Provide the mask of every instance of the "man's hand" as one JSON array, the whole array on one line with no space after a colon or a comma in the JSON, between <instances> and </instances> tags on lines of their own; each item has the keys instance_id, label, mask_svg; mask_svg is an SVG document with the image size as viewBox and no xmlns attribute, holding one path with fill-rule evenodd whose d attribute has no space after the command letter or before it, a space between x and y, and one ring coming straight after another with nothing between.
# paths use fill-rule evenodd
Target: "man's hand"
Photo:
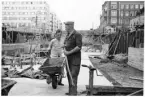
<instances>
[{"instance_id":1,"label":"man's hand","mask_svg":"<svg viewBox=\"0 0 145 97\"><path fill-rule=\"evenodd\" d=\"M70 51L66 51L65 48L63 51L64 55L70 55L72 53Z\"/></svg>"}]
</instances>

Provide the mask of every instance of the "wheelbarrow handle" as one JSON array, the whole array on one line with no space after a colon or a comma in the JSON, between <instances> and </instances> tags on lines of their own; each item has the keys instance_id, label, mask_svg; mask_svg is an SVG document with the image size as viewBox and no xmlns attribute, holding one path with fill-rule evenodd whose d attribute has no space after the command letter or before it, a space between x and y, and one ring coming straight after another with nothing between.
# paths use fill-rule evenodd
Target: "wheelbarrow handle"
<instances>
[{"instance_id":1,"label":"wheelbarrow handle","mask_svg":"<svg viewBox=\"0 0 145 97\"><path fill-rule=\"evenodd\" d=\"M94 68L94 67L83 64L82 65L83 67L87 67L91 70L96 70L96 68Z\"/></svg>"},{"instance_id":2,"label":"wheelbarrow handle","mask_svg":"<svg viewBox=\"0 0 145 97\"><path fill-rule=\"evenodd\" d=\"M88 67L89 68L87 65L82 64L83 67Z\"/></svg>"}]
</instances>

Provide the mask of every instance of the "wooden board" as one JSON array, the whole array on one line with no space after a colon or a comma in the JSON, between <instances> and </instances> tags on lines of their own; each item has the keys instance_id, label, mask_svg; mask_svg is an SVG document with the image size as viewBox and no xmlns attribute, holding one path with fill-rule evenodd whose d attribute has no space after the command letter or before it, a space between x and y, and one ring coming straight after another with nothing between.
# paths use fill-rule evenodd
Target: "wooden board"
<instances>
[{"instance_id":1,"label":"wooden board","mask_svg":"<svg viewBox=\"0 0 145 97\"><path fill-rule=\"evenodd\" d=\"M142 71L144 70L144 65L143 67L144 59L144 48L137 48L129 47L128 60L128 65L132 66L133 67Z\"/></svg>"},{"instance_id":2,"label":"wooden board","mask_svg":"<svg viewBox=\"0 0 145 97\"><path fill-rule=\"evenodd\" d=\"M96 58L91 58L91 57L89 58L92 63L94 66L95 67L98 69L99 69L100 72L115 86L131 87L135 87L142 88L143 86L143 82L141 81L131 79L128 77L139 77L143 79L143 72L139 70L129 66L125 67L120 64L119 65L114 62L102 63L98 63L98 60L94 59Z\"/></svg>"},{"instance_id":3,"label":"wooden board","mask_svg":"<svg viewBox=\"0 0 145 97\"><path fill-rule=\"evenodd\" d=\"M143 88L139 88L127 87L123 87L119 86L121 87L117 86L113 87L115 86L106 86L94 85L93 88L93 94L102 93L107 93L105 94L110 93L121 93L119 94L124 93L125 94L126 93L127 94L135 92L142 89ZM86 87L87 91L89 88L89 87L87 84Z\"/></svg>"}]
</instances>

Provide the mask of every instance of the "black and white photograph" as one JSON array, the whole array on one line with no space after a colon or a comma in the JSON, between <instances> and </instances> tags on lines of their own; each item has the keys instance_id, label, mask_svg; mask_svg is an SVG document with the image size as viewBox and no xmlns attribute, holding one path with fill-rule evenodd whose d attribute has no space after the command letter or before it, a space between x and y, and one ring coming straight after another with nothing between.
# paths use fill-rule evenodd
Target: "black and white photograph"
<instances>
[{"instance_id":1,"label":"black and white photograph","mask_svg":"<svg viewBox=\"0 0 145 97\"><path fill-rule=\"evenodd\" d=\"M143 96L144 92L144 5L144 1L135 0L137 1L126 0L120 1L110 0L112 1L104 0L1 0L1 24L0 22L1 30L1 96Z\"/></svg>"}]
</instances>

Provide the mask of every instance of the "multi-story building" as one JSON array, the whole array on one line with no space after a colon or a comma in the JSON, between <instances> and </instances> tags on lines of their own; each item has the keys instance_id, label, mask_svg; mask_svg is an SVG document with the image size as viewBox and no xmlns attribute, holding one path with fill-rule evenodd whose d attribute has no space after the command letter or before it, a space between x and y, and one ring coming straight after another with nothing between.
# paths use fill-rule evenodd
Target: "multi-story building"
<instances>
[{"instance_id":1,"label":"multi-story building","mask_svg":"<svg viewBox=\"0 0 145 97\"><path fill-rule=\"evenodd\" d=\"M49 29L49 24L48 26L49 20L49 5L44 1L3 1L2 4L2 21L6 26L15 27L29 27L36 26L41 28L42 26L46 28L47 29Z\"/></svg>"},{"instance_id":2,"label":"multi-story building","mask_svg":"<svg viewBox=\"0 0 145 97\"><path fill-rule=\"evenodd\" d=\"M136 30L140 29L144 29L144 8L142 8L142 9L138 11L136 17L131 20L130 21L130 32L136 31Z\"/></svg>"},{"instance_id":3,"label":"multi-story building","mask_svg":"<svg viewBox=\"0 0 145 97\"><path fill-rule=\"evenodd\" d=\"M8 27L9 28L21 29L22 32L24 28L25 29L28 28L30 33L34 31L30 31L31 30L37 31L35 30L38 28L37 32L42 32L42 29L44 29L43 32L45 29L45 32L52 32L56 31L57 27L57 26L61 26L59 25L57 25L57 18L55 13L50 13L50 9L49 6L45 0L44 1L40 0L36 1L31 1L25 0L27 1L2 1L2 23Z\"/></svg>"},{"instance_id":4,"label":"multi-story building","mask_svg":"<svg viewBox=\"0 0 145 97\"><path fill-rule=\"evenodd\" d=\"M115 32L117 26L118 27L124 26L129 27L130 20L135 17L137 11L142 8L144 7L144 1L106 1L102 6L102 15L100 17L100 25L99 29L100 28L102 32L107 33L108 31Z\"/></svg>"},{"instance_id":5,"label":"multi-story building","mask_svg":"<svg viewBox=\"0 0 145 97\"><path fill-rule=\"evenodd\" d=\"M55 33L57 29L61 29L62 31L62 24L60 20L58 18L54 12L50 12L50 32Z\"/></svg>"}]
</instances>

